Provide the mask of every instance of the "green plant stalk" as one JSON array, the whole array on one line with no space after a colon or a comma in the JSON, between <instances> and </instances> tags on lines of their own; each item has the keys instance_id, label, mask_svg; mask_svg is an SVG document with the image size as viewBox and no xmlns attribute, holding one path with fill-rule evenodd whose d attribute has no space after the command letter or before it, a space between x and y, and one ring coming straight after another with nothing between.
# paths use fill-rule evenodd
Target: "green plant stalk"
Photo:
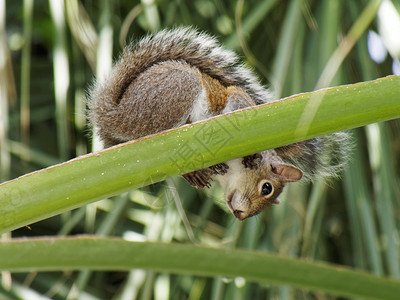
<instances>
[{"instance_id":1,"label":"green plant stalk","mask_svg":"<svg viewBox=\"0 0 400 300\"><path fill-rule=\"evenodd\" d=\"M314 233L319 231L320 224L318 224L318 214L323 214L322 209L320 209L324 206L326 189L327 187L326 183L322 180L318 180L313 183L311 191L310 198L307 208L307 212L304 225L303 236L303 243L301 252L303 257L314 258L315 253L314 253L316 241L319 236Z\"/></svg>"},{"instance_id":2,"label":"green plant stalk","mask_svg":"<svg viewBox=\"0 0 400 300\"><path fill-rule=\"evenodd\" d=\"M239 157L339 130L357 127L371 123L400 117L400 76L390 76L373 81L338 87L297 95L263 105L238 111L193 124L188 125L107 149L103 151L79 157L70 161L29 174L0 185L0 233L18 228L31 223L83 205L96 200L159 181L171 176L188 172ZM299 124L300 116L312 97L324 97L312 121Z\"/></svg>"},{"instance_id":3,"label":"green plant stalk","mask_svg":"<svg viewBox=\"0 0 400 300\"><path fill-rule=\"evenodd\" d=\"M298 1L291 1L283 23L282 32L280 36L278 47L276 53L272 70L273 77L271 78L272 82L271 82L274 87L274 91L278 96L282 96L283 87L284 83L289 71L290 64L293 54L294 47L299 27L302 22L301 17L301 3Z\"/></svg>"},{"instance_id":4,"label":"green plant stalk","mask_svg":"<svg viewBox=\"0 0 400 300\"><path fill-rule=\"evenodd\" d=\"M339 1L325 1L322 3L322 10L319 15L321 36L318 36L324 41L318 44L319 51L318 64L318 70L322 71L329 60L330 56L334 53L338 45L337 37L342 35L339 24L341 19L340 15L344 8L342 7L344 3ZM344 81L341 80L340 65L331 80L327 86L334 86L339 84Z\"/></svg>"},{"instance_id":5,"label":"green plant stalk","mask_svg":"<svg viewBox=\"0 0 400 300\"><path fill-rule=\"evenodd\" d=\"M388 273L395 278L400 278L400 273L398 245L393 236L397 235L398 231L396 227L396 221L397 217L393 206L393 202L396 198L394 187L396 186L396 177L393 165L394 160L391 156L391 145L389 135L389 130L387 124L372 124L366 127L371 165L373 172L373 179L375 198L378 202L376 206L377 216L377 220L381 231L380 236L383 242L382 252L383 252L389 271Z\"/></svg>"},{"instance_id":6,"label":"green plant stalk","mask_svg":"<svg viewBox=\"0 0 400 300\"><path fill-rule=\"evenodd\" d=\"M329 59L323 70L317 83L315 89L319 89L328 86L334 77L342 63L345 58L354 46L361 36L367 29L367 28L372 22L376 15L382 0L371 0L362 12L347 34L343 39L340 44L336 49Z\"/></svg>"},{"instance_id":7,"label":"green plant stalk","mask_svg":"<svg viewBox=\"0 0 400 300\"><path fill-rule=\"evenodd\" d=\"M264 19L276 4L278 0L265 0L259 2L255 4L253 9L244 17L242 24L242 32L245 37L249 37L258 25L259 26ZM238 37L237 32L233 32L225 42L226 47L230 49L238 50L240 47L240 42Z\"/></svg>"},{"instance_id":8,"label":"green plant stalk","mask_svg":"<svg viewBox=\"0 0 400 300\"><path fill-rule=\"evenodd\" d=\"M342 267L333 266L320 263L312 263L265 253L242 250L206 248L191 245L138 242L131 242L115 238L77 237L72 238L63 238L25 239L2 242L0 249L0 257L8 258L0 261L0 270L8 270L14 272L71 270L81 269L104 270L117 270L126 271L135 268L182 274L193 274L201 276L210 276L243 277L250 281L279 284L290 284L297 287L327 292L342 296L361 297L365 299L397 299L400 292L400 282L390 279L376 276Z\"/></svg>"},{"instance_id":9,"label":"green plant stalk","mask_svg":"<svg viewBox=\"0 0 400 300\"><path fill-rule=\"evenodd\" d=\"M344 175L344 184L349 217L349 221L354 232L351 232L353 236L352 238L354 251L355 263L358 268L369 266L370 270L379 275L384 274L382 260L379 249L379 241L372 204L373 202L370 195L369 188L369 182L365 175L367 172L364 161L364 155L362 151L363 146L359 132L354 132L355 147L353 150L354 155Z\"/></svg>"},{"instance_id":10,"label":"green plant stalk","mask_svg":"<svg viewBox=\"0 0 400 300\"><path fill-rule=\"evenodd\" d=\"M68 151L70 148L70 144L69 123L67 119L67 112L68 92L70 85L69 57L68 55L66 31L65 14L65 5L64 1L56 0L58 1L50 1L50 11L55 30L54 33L54 41L53 52L54 62L53 66L54 78L55 103L56 107L56 117L59 154L62 160L68 158Z\"/></svg>"},{"instance_id":11,"label":"green plant stalk","mask_svg":"<svg viewBox=\"0 0 400 300\"><path fill-rule=\"evenodd\" d=\"M30 74L31 66L31 50L33 11L34 0L24 0L23 3L24 36L24 45L22 49L21 64L21 76L20 80L21 84L20 97L21 106L20 115L21 137L22 140L25 145L29 145L30 112L30 90L31 78ZM28 160L29 156L23 157Z\"/></svg>"},{"instance_id":12,"label":"green plant stalk","mask_svg":"<svg viewBox=\"0 0 400 300\"><path fill-rule=\"evenodd\" d=\"M5 1L0 1L0 57L2 57L2 63L0 67L0 180L7 180L10 178L11 164L11 154L9 148L8 136L10 124L9 115L9 104L14 100L8 91L7 86L11 90L15 89L15 85L10 83L10 80L7 84L7 78L13 78L7 70L6 66L10 64L10 58L7 40L6 22ZM13 83L12 79L11 83Z\"/></svg>"}]
</instances>

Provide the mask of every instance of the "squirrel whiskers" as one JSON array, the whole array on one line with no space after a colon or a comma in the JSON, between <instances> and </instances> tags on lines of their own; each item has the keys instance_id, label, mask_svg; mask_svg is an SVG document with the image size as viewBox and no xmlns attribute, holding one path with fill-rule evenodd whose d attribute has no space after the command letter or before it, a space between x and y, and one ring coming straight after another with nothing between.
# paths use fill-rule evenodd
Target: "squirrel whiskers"
<instances>
[{"instance_id":1,"label":"squirrel whiskers","mask_svg":"<svg viewBox=\"0 0 400 300\"><path fill-rule=\"evenodd\" d=\"M261 85L252 71L240 63L236 54L219 46L216 40L208 35L193 29L180 27L175 29L161 31L153 35L149 35L125 48L109 76L101 82L94 84L88 99L88 118L106 147L124 142L239 109L264 103L272 100L271 93ZM298 181L302 178L311 179L316 176L336 176L343 165L342 161L337 159L344 155L341 150L346 144L346 133L335 133L328 135L265 151L192 172L182 176L192 185L200 188L209 186L211 180L218 180L225 191L227 205L236 218L241 220L259 213L267 207L279 202L278 197L286 183Z\"/></svg>"}]
</instances>

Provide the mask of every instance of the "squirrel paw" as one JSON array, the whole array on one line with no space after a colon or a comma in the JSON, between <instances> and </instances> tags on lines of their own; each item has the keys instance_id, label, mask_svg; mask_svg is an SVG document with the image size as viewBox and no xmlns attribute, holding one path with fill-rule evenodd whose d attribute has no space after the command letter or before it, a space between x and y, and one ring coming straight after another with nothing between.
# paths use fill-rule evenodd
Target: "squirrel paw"
<instances>
[{"instance_id":1,"label":"squirrel paw","mask_svg":"<svg viewBox=\"0 0 400 300\"><path fill-rule=\"evenodd\" d=\"M207 188L211 187L210 181L211 179L210 173L208 169L202 169L200 170L199 170L184 174L184 175L181 176L191 185L198 188L202 188L207 187Z\"/></svg>"},{"instance_id":2,"label":"squirrel paw","mask_svg":"<svg viewBox=\"0 0 400 300\"><path fill-rule=\"evenodd\" d=\"M209 168L213 173L215 175L224 175L228 172L229 166L225 163L221 163L209 167Z\"/></svg>"},{"instance_id":3,"label":"squirrel paw","mask_svg":"<svg viewBox=\"0 0 400 300\"><path fill-rule=\"evenodd\" d=\"M246 167L244 168L256 169L260 163L261 162L262 156L260 153L255 153L257 154L250 155L243 157L242 164Z\"/></svg>"}]
</instances>

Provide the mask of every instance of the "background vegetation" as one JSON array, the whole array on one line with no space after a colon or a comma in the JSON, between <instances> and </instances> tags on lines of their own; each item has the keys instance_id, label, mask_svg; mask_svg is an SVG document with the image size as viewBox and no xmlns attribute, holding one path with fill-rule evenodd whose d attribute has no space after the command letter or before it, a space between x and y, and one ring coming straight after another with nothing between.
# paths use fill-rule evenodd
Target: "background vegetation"
<instances>
[{"instance_id":1,"label":"background vegetation","mask_svg":"<svg viewBox=\"0 0 400 300\"><path fill-rule=\"evenodd\" d=\"M368 53L368 31L373 30L383 37L387 32L384 21L390 19L377 9L380 1L214 1L208 0L186 1L64 1L27 0L20 2L2 0L0 4L0 59L4 58L0 71L0 179L4 181L91 151L97 147L85 122L85 91L95 75L100 77L107 71L125 43L148 32L175 25L192 25L216 35L226 46L239 52L247 63L255 68L264 82L271 84L279 97L312 90L319 87L363 81L393 74L400 55L386 42L389 53L380 60ZM224 197L218 187L203 191L194 190L179 178L171 178L164 182L95 203L3 235L4 239L25 236L93 234L100 236L121 236L130 240L140 240L190 243L230 248L252 249L310 260L330 262L396 278L400 278L399 253L399 155L400 149L398 120L374 125L353 131L355 147L351 162L342 179L327 184L317 180L313 185L291 184L280 198L281 203L261 215L239 223L216 204ZM137 270L128 273L97 271L10 274L3 271L0 297L30 299L26 293L34 293L53 299L77 298L90 299L187 299L329 299L333 296L283 286L251 283L242 279L212 278L177 275ZM354 47L335 52L350 31ZM400 7L398 2L383 1L395 5L398 13ZM328 61L334 52L335 60Z\"/></svg>"}]
</instances>

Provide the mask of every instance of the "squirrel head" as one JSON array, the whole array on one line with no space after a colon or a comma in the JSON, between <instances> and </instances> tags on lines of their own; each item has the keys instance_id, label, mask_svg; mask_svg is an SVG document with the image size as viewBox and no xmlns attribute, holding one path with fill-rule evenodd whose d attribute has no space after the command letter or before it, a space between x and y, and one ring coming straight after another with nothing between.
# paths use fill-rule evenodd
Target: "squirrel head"
<instances>
[{"instance_id":1,"label":"squirrel head","mask_svg":"<svg viewBox=\"0 0 400 300\"><path fill-rule=\"evenodd\" d=\"M220 182L225 191L226 202L229 209L238 220L243 220L249 217L254 216L273 204L279 204L278 197L282 191L285 183L298 181L303 177L303 172L295 166L284 163L282 159L276 155L275 150L268 150L260 153L261 157L254 159L254 164L250 167L245 167L243 163L243 157L226 162L229 167L228 172L224 175L218 175L215 179Z\"/></svg>"}]
</instances>

